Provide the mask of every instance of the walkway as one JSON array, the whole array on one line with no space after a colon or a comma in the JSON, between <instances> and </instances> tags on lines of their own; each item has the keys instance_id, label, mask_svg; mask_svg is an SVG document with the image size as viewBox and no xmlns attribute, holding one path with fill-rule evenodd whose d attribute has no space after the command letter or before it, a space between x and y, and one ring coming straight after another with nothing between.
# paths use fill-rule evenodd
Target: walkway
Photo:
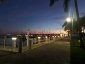
<instances>
[{"instance_id":1,"label":"walkway","mask_svg":"<svg viewBox=\"0 0 85 64\"><path fill-rule=\"evenodd\" d=\"M0 64L70 64L70 51L69 42L57 41L54 43L50 43L39 47L25 52L21 54L17 53L15 54L11 54L10 56L10 54L3 56L0 57Z\"/></svg>"}]
</instances>

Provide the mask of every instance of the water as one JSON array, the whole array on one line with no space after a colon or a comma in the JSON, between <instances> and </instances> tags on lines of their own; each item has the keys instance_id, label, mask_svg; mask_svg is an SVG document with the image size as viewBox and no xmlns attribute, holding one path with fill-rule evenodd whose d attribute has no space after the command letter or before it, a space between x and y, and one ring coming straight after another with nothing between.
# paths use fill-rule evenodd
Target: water
<instances>
[{"instance_id":1,"label":"water","mask_svg":"<svg viewBox=\"0 0 85 64\"><path fill-rule=\"evenodd\" d=\"M0 39L0 46L5 46L3 45L12 47L13 46L13 42L11 38L5 38L7 39L1 38ZM19 40L17 38L16 42L16 46L17 48L19 44ZM27 42L26 44L26 41L22 43L23 47L26 46Z\"/></svg>"}]
</instances>

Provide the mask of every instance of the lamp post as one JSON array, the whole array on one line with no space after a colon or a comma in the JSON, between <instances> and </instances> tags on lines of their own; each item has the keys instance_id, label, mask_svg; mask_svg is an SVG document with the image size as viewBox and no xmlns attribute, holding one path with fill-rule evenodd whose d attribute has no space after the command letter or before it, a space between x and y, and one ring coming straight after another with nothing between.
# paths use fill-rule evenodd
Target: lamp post
<instances>
[{"instance_id":1,"label":"lamp post","mask_svg":"<svg viewBox=\"0 0 85 64\"><path fill-rule=\"evenodd\" d=\"M41 36L40 38L38 35L38 43L40 43Z\"/></svg>"},{"instance_id":2,"label":"lamp post","mask_svg":"<svg viewBox=\"0 0 85 64\"><path fill-rule=\"evenodd\" d=\"M69 17L67 18L66 19L67 22L71 22L71 18Z\"/></svg>"},{"instance_id":3,"label":"lamp post","mask_svg":"<svg viewBox=\"0 0 85 64\"><path fill-rule=\"evenodd\" d=\"M72 40L73 28L73 18L72 17L69 17L65 19L67 20L65 21L69 22L67 23L72 22L71 25L72 25L71 34L71 38Z\"/></svg>"},{"instance_id":4,"label":"lamp post","mask_svg":"<svg viewBox=\"0 0 85 64\"><path fill-rule=\"evenodd\" d=\"M66 21L69 22L67 23L72 22L72 33L73 31L73 18L69 17L67 19L66 17Z\"/></svg>"},{"instance_id":5,"label":"lamp post","mask_svg":"<svg viewBox=\"0 0 85 64\"><path fill-rule=\"evenodd\" d=\"M45 38L46 44L48 41L48 37L46 35Z\"/></svg>"},{"instance_id":6,"label":"lamp post","mask_svg":"<svg viewBox=\"0 0 85 64\"><path fill-rule=\"evenodd\" d=\"M16 48L16 42L17 38L16 37L12 37L13 45L14 48Z\"/></svg>"}]
</instances>

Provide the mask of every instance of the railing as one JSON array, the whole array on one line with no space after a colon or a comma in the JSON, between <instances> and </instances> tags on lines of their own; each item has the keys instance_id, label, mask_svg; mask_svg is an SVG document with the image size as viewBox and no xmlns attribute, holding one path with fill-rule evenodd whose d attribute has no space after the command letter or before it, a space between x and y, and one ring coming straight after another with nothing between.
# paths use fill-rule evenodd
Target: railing
<instances>
[{"instance_id":1,"label":"railing","mask_svg":"<svg viewBox=\"0 0 85 64\"><path fill-rule=\"evenodd\" d=\"M20 42L18 38L16 41L11 40L13 39L11 38L0 38L0 50L4 50L8 51L19 52L19 44L20 46L19 42ZM27 50L35 48L42 45L50 42L50 39L49 38L43 39L45 40L34 38L30 38L26 40L27 41L22 42L21 48L22 52Z\"/></svg>"}]
</instances>

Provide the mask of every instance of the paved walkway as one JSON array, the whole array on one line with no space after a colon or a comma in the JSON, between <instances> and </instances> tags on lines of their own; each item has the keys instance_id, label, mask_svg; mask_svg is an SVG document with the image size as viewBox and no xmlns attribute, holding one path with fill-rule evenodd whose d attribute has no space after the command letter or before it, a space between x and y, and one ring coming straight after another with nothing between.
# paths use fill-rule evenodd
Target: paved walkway
<instances>
[{"instance_id":1,"label":"paved walkway","mask_svg":"<svg viewBox=\"0 0 85 64\"><path fill-rule=\"evenodd\" d=\"M70 61L70 51L69 42L57 41L54 43L50 43L37 48L27 51L21 54L15 53L17 54L11 54L10 56L10 54L3 56L0 57L0 64L71 64L69 63Z\"/></svg>"}]
</instances>

